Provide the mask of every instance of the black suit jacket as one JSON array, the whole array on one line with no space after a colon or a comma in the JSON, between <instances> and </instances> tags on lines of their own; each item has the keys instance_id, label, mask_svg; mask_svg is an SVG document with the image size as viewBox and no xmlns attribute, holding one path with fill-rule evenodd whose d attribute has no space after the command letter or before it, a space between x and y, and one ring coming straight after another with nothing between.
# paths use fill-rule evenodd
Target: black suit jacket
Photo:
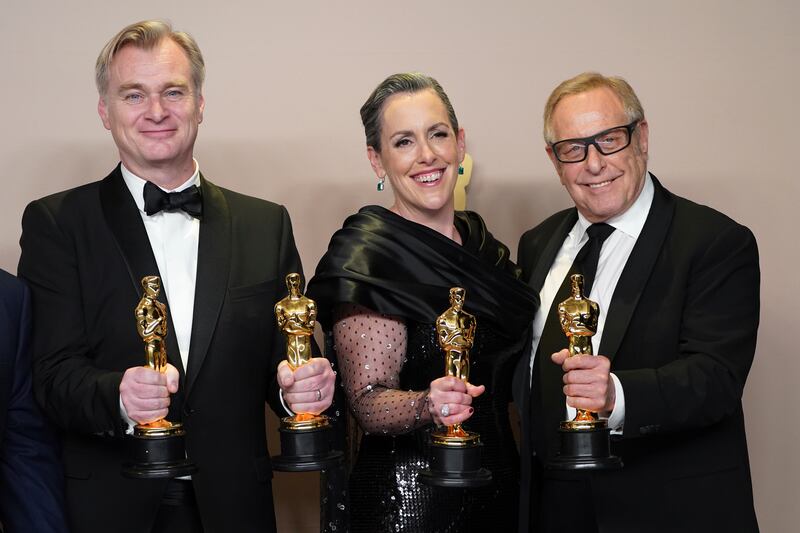
<instances>
[{"instance_id":1,"label":"black suit jacket","mask_svg":"<svg viewBox=\"0 0 800 533\"><path fill-rule=\"evenodd\" d=\"M669 193L654 177L655 194L647 220L619 279L609 308L599 354L607 356L624 389L626 413L622 438L612 440L612 452L624 460L623 470L587 474L601 531L699 531L757 531L741 401L744 384L754 356L759 315L759 271L757 245L751 231L718 212ZM528 358L523 358L515 376L515 389L523 423L523 504L536 506L537 493L551 476L540 478L542 464L557 451L557 426L565 414L563 393L557 403L544 401L542 420L531 420L532 402L542 401L541 390L561 386L562 371L547 359L530 396ZM524 275L534 289L540 290L558 250L578 217L574 207L554 215L521 237L518 258Z\"/></svg>"},{"instance_id":2,"label":"black suit jacket","mask_svg":"<svg viewBox=\"0 0 800 533\"><path fill-rule=\"evenodd\" d=\"M144 364L143 342L137 333L133 313L141 295L141 277L159 273L141 217L118 168L103 180L32 202L24 212L19 271L31 286L34 306L34 385L38 401L62 430L70 522L75 532L149 532L165 486L165 480L129 480L119 472L127 457L123 437L125 426L120 418L119 387L124 369ZM167 337L168 360L180 370L180 388L172 398L168 419L185 424L187 453L199 468L193 479L205 533L224 532L275 531L270 466L265 433L265 399L278 409L276 366L285 356L285 343L276 327L272 305L286 295L285 274L302 271L285 208L223 189L202 178L204 214L200 227L195 300L188 369L183 368L174 332ZM160 299L168 303L163 290Z\"/></svg>"},{"instance_id":3,"label":"black suit jacket","mask_svg":"<svg viewBox=\"0 0 800 533\"><path fill-rule=\"evenodd\" d=\"M34 401L31 385L31 364L29 348L29 338L31 325L29 292L24 285L7 272L0 270L0 522L7 533L26 532L46 533L67 531L63 497L63 477L54 434Z\"/></svg>"}]
</instances>

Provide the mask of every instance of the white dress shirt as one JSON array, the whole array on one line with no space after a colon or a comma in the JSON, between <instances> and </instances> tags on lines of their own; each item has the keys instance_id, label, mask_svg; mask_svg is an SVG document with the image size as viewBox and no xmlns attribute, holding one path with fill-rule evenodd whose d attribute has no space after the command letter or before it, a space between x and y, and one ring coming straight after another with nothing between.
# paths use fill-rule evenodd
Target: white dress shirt
<instances>
[{"instance_id":1,"label":"white dress shirt","mask_svg":"<svg viewBox=\"0 0 800 533\"><path fill-rule=\"evenodd\" d=\"M616 229L604 242L601 250L596 274L589 298L598 303L600 310L597 333L592 337L593 353L600 355L598 349L601 343L607 313L618 281L647 218L653 200L654 188L650 175L646 172L644 187L639 196L629 209L605 222ZM530 364L532 370L535 356L548 313L555 297L576 256L588 239L587 228L592 224L579 212L577 221L568 234L555 258L539 294L541 305L535 316L533 323L533 339L530 355ZM615 408L610 415L608 422L614 433L621 431L625 416L625 402L624 391L618 378L611 372L616 394ZM567 420L575 417L575 409L566 405ZM541 354L549 359L549 354ZM549 360L544 364L553 364Z\"/></svg>"},{"instance_id":2,"label":"white dress shirt","mask_svg":"<svg viewBox=\"0 0 800 533\"><path fill-rule=\"evenodd\" d=\"M121 173L140 213L160 275L162 288L165 292L168 303L168 314L171 318L176 338L184 371L188 368L188 360L192 325L196 278L200 221L181 210L168 212L162 211L150 216L145 213L143 191L146 181L133 174L122 164ZM179 192L193 185L200 186L199 165L194 160L195 170L191 177L177 188L165 192ZM128 416L120 398L120 408L124 419L128 421L130 432L134 423Z\"/></svg>"}]
</instances>

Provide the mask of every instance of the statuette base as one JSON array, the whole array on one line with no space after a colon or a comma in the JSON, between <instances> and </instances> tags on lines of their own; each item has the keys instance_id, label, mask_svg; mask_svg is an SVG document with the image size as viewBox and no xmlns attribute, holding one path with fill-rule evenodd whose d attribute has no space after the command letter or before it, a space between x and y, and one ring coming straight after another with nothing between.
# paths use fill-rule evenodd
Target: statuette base
<instances>
[{"instance_id":1,"label":"statuette base","mask_svg":"<svg viewBox=\"0 0 800 533\"><path fill-rule=\"evenodd\" d=\"M135 426L133 435L129 438L129 447L132 461L123 465L122 472L124 476L137 479L171 478L189 475L197 471L197 466L187 458L185 452L185 431L180 423L171 424L163 420L164 424L152 424Z\"/></svg>"},{"instance_id":2,"label":"statuette base","mask_svg":"<svg viewBox=\"0 0 800 533\"><path fill-rule=\"evenodd\" d=\"M604 427L589 429L565 429L564 425L568 425L573 422L563 422L559 431L561 441L559 454L545 465L547 469L556 470L612 470L622 468L623 464L620 458L612 455L610 451L610 428Z\"/></svg>"},{"instance_id":3,"label":"statuette base","mask_svg":"<svg viewBox=\"0 0 800 533\"><path fill-rule=\"evenodd\" d=\"M344 452L331 450L330 441L330 432L332 428L327 417L321 415L305 420L292 417L283 418L279 429L281 444L281 454L271 457L272 466L274 470L295 472L302 471L316 471L326 469L341 463Z\"/></svg>"},{"instance_id":4,"label":"statuette base","mask_svg":"<svg viewBox=\"0 0 800 533\"><path fill-rule=\"evenodd\" d=\"M432 432L430 446L430 468L419 472L419 479L423 484L442 487L463 488L481 487L489 484L492 479L492 474L487 468L481 468L481 449L482 445L478 434L467 432L466 436L449 436L443 432Z\"/></svg>"}]
</instances>

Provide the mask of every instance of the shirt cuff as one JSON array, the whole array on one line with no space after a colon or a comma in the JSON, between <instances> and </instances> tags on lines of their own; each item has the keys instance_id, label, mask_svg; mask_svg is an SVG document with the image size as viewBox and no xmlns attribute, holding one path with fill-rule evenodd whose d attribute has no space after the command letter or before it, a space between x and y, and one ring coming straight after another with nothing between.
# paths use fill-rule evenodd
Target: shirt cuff
<instances>
[{"instance_id":1,"label":"shirt cuff","mask_svg":"<svg viewBox=\"0 0 800 533\"><path fill-rule=\"evenodd\" d=\"M623 388L619 379L614 373L610 373L615 389L615 406L608 419L608 426L612 429L611 433L617 435L621 435L623 429L625 418L625 397Z\"/></svg>"},{"instance_id":2,"label":"shirt cuff","mask_svg":"<svg viewBox=\"0 0 800 533\"><path fill-rule=\"evenodd\" d=\"M120 395L119 404L120 414L123 421L127 424L127 428L125 432L128 436L129 435L133 434L133 430L136 423L134 420L129 417L122 401L121 397Z\"/></svg>"},{"instance_id":3,"label":"shirt cuff","mask_svg":"<svg viewBox=\"0 0 800 533\"><path fill-rule=\"evenodd\" d=\"M283 390L279 388L279 399L283 407L290 417L291 416L296 416L296 413L291 410L286 403L283 396Z\"/></svg>"}]
</instances>

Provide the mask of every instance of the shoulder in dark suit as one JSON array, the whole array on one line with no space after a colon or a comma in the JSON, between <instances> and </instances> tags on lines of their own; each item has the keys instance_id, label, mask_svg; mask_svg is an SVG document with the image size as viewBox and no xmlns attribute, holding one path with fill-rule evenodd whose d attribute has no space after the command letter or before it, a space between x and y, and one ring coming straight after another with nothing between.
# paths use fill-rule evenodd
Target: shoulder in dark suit
<instances>
[{"instance_id":1,"label":"shoulder in dark suit","mask_svg":"<svg viewBox=\"0 0 800 533\"><path fill-rule=\"evenodd\" d=\"M7 533L26 532L67 532L66 521L63 509L63 476L56 448L55 437L34 401L31 386L31 365L29 349L30 321L30 300L27 288L7 272L0 270L0 522Z\"/></svg>"},{"instance_id":2,"label":"shoulder in dark suit","mask_svg":"<svg viewBox=\"0 0 800 533\"><path fill-rule=\"evenodd\" d=\"M33 339L36 395L46 412L63 431L68 510L74 531L106 532L111 522L117 532L149 531L166 482L124 479L119 472L126 457L119 407L119 384L125 369L144 364L143 344L136 330L133 311L140 297L140 278L159 273L141 217L117 167L106 179L30 203L24 214L20 275L29 282L33 295L35 319L40 332ZM285 274L302 272L287 211L280 205L225 190L202 178L204 213L200 226L195 297L188 370L182 366L172 324L166 340L168 359L180 372L179 392L172 396L168 420L185 424L187 453L200 469L193 480L205 531L275 531L270 482L272 475L265 435L264 401L280 410L275 369L285 353L285 345L275 326L272 306L286 295Z\"/></svg>"},{"instance_id":3,"label":"shoulder in dark suit","mask_svg":"<svg viewBox=\"0 0 800 533\"><path fill-rule=\"evenodd\" d=\"M649 216L618 281L607 316L599 353L611 359L611 370L619 379L624 390L626 411L623 435L612 442L612 449L625 463L623 470L588 474L597 522L609 531L757 531L741 401L742 391L753 360L759 317L759 270L756 240L748 229L716 211L671 194L654 179L655 194ZM577 217L575 208L556 214L522 236L518 258L528 280L539 291L555 256ZM530 399L523 397L524 452L529 458L533 452L530 435L542 434L544 444L523 476L523 498L534 501L537 469L555 451L556 427L546 427L524 410ZM516 394L527 394L528 365L519 365Z\"/></svg>"}]
</instances>

